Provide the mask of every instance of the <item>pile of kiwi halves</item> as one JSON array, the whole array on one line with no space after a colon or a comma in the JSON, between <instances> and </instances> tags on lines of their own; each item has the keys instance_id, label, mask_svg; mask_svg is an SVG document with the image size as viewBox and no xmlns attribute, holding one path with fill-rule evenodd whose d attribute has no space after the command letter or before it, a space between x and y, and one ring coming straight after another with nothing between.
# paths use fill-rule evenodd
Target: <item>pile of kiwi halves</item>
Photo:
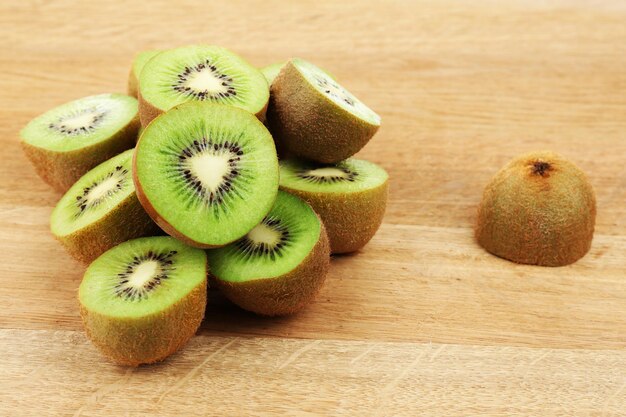
<instances>
[{"instance_id":1,"label":"pile of kiwi halves","mask_svg":"<svg viewBox=\"0 0 626 417\"><path fill-rule=\"evenodd\" d=\"M303 59L294 59L258 70L234 53L221 47L196 45L167 50L141 52L134 60L128 81L128 94L102 94L79 99L57 107L32 120L21 132L23 148L39 175L54 188L64 193L51 215L51 231L72 256L89 265L77 293L86 334L105 355L118 364L135 366L160 361L182 347L196 332L204 316L209 280L239 307L264 316L293 314L311 302L325 281L331 254L357 251L371 239L382 222L388 194L388 174L375 163L352 158L379 129L380 117L339 84L333 76Z\"/></svg>"}]
</instances>

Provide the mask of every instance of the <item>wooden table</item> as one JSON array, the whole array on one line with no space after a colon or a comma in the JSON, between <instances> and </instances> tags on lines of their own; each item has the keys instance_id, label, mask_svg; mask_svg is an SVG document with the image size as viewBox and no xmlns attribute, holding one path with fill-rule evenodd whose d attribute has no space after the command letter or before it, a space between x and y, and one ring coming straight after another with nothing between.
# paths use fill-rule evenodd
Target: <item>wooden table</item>
<instances>
[{"instance_id":1,"label":"wooden table","mask_svg":"<svg viewBox=\"0 0 626 417\"><path fill-rule=\"evenodd\" d=\"M0 6L0 245L0 416L307 415L416 416L625 416L626 404L626 4L622 1L560 1L518 0L346 2L320 0L231 2L151 1L141 5L118 1L83 2L6 0ZM242 312L211 291L206 321L187 348L160 365L128 369L109 364L83 336L75 294L85 267L72 260L48 232L49 213L59 197L38 179L18 147L18 131L32 117L67 100L102 92L124 91L130 61L136 51L204 42L230 47L259 66L298 55L327 68L383 117L383 128L360 156L383 165L393 178L386 221L373 241L358 254L335 258L325 287L315 303L295 317L266 319ZM555 269L516 265L485 253L474 241L472 230L476 207L486 182L504 163L521 152L548 148L566 155L589 174L598 198L597 229L591 252L575 265Z\"/></svg>"}]
</instances>

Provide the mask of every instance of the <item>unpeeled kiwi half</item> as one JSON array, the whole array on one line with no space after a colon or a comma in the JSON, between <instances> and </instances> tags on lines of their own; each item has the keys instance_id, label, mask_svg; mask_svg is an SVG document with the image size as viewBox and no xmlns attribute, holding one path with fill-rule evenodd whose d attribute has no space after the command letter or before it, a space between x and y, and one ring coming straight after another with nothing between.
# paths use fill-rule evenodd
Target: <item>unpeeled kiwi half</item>
<instances>
[{"instance_id":1,"label":"unpeeled kiwi half","mask_svg":"<svg viewBox=\"0 0 626 417\"><path fill-rule=\"evenodd\" d=\"M162 236L136 239L125 242L104 253L89 266L80 285L78 295L82 320L88 337L104 354L117 364L133 366L161 361L181 348L194 334L202 321L206 307L208 266L205 252L185 245L171 237Z\"/></svg>"},{"instance_id":2,"label":"unpeeled kiwi half","mask_svg":"<svg viewBox=\"0 0 626 417\"><path fill-rule=\"evenodd\" d=\"M492 254L518 263L548 266L560 266L572 263L584 256L590 248L594 231L596 212L595 194L589 180L582 170L562 156L552 152L542 151L522 155L512 160L494 176L486 187L479 207L475 232L478 243Z\"/></svg>"},{"instance_id":3,"label":"unpeeled kiwi half","mask_svg":"<svg viewBox=\"0 0 626 417\"><path fill-rule=\"evenodd\" d=\"M134 58L129 75L128 80L127 91L129 96L138 97L138 90L139 76L143 68L148 61L162 51L160 50L147 50L138 53Z\"/></svg>"},{"instance_id":4,"label":"unpeeled kiwi half","mask_svg":"<svg viewBox=\"0 0 626 417\"><path fill-rule=\"evenodd\" d=\"M132 178L132 160L133 150L131 149L102 163L88 172L73 185L59 201L52 213L50 222L53 235L61 242L72 256L80 261L88 263L115 245L134 238L156 234L161 231L146 213L137 198Z\"/></svg>"},{"instance_id":5,"label":"unpeeled kiwi half","mask_svg":"<svg viewBox=\"0 0 626 417\"><path fill-rule=\"evenodd\" d=\"M281 61L283 62L278 62L268 65L264 67L260 68L260 70L265 77L269 85L271 85L287 62L288 61ZM334 75L327 71L323 70L331 79L336 79Z\"/></svg>"},{"instance_id":6,"label":"unpeeled kiwi half","mask_svg":"<svg viewBox=\"0 0 626 417\"><path fill-rule=\"evenodd\" d=\"M190 102L174 108L158 117L145 128L137 145L133 168L134 181L140 201L150 216L168 233L193 246L205 248L223 246L242 237L258 224L270 210L278 192L278 161L272 137L263 124L250 113L234 107L200 102Z\"/></svg>"},{"instance_id":7,"label":"unpeeled kiwi half","mask_svg":"<svg viewBox=\"0 0 626 417\"><path fill-rule=\"evenodd\" d=\"M185 102L192 101L210 102L238 107L256 115L260 120L264 120L269 97L269 89L266 79L260 71L232 52L222 47L200 45L194 45L165 51L155 56L146 63L140 74L139 106L141 123L144 127L159 114Z\"/></svg>"},{"instance_id":8,"label":"unpeeled kiwi half","mask_svg":"<svg viewBox=\"0 0 626 417\"><path fill-rule=\"evenodd\" d=\"M279 62L268 65L260 69L261 73L263 74L267 81L270 86L274 80L278 75L286 63L286 61L282 61L284 62Z\"/></svg>"},{"instance_id":9,"label":"unpeeled kiwi half","mask_svg":"<svg viewBox=\"0 0 626 417\"><path fill-rule=\"evenodd\" d=\"M65 192L83 175L92 168L117 154L134 146L139 126L138 105L136 98L118 94L102 94L79 99L59 106L33 119L20 131L22 149L34 166L39 176L58 191Z\"/></svg>"},{"instance_id":10,"label":"unpeeled kiwi half","mask_svg":"<svg viewBox=\"0 0 626 417\"><path fill-rule=\"evenodd\" d=\"M263 315L275 316L295 313L312 301L322 286L328 270L330 257L329 244L323 223L307 203L295 196L280 191L273 208L261 222L241 239L225 247L207 251L212 274L215 278L217 285L230 300L244 309Z\"/></svg>"},{"instance_id":11,"label":"unpeeled kiwi half","mask_svg":"<svg viewBox=\"0 0 626 417\"><path fill-rule=\"evenodd\" d=\"M335 254L353 252L361 248L370 241L382 223L388 196L388 174L382 167L368 161L351 158L336 164L322 164L296 159L288 159L280 161L280 188L305 200L321 218L326 228L330 242L331 252Z\"/></svg>"},{"instance_id":12,"label":"unpeeled kiwi half","mask_svg":"<svg viewBox=\"0 0 626 417\"><path fill-rule=\"evenodd\" d=\"M267 116L270 129L281 148L285 148L288 153L307 159L323 163L336 163L353 155L361 149L377 131L380 125L380 117L373 111L344 88L327 73L314 65L301 59L294 58L287 62L271 85L271 101Z\"/></svg>"}]
</instances>

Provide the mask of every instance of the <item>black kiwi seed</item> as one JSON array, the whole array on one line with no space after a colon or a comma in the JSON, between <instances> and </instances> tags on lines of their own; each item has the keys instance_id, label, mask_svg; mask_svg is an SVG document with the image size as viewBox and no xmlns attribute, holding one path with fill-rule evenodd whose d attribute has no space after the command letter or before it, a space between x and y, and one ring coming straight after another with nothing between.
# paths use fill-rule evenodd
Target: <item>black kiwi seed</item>
<instances>
[{"instance_id":1,"label":"black kiwi seed","mask_svg":"<svg viewBox=\"0 0 626 417\"><path fill-rule=\"evenodd\" d=\"M240 239L236 244L243 254L248 257L257 256L269 256L273 261L277 257L282 256L284 252L284 248L289 244L289 231L287 226L279 219L270 217L265 217L261 223L266 226L279 233L279 237L277 242L273 244L269 244L265 242L257 242L253 240L247 235Z\"/></svg>"},{"instance_id":2,"label":"black kiwi seed","mask_svg":"<svg viewBox=\"0 0 626 417\"><path fill-rule=\"evenodd\" d=\"M173 257L178 251L172 251L161 253L157 253L150 251L145 254L140 256L135 256L132 261L126 267L123 272L117 274L118 282L114 287L114 291L116 295L130 301L139 301L148 298L149 292L159 285L164 280L168 279L170 273L176 269L173 265ZM129 284L129 278L142 263L148 261L155 261L159 264L158 273L140 287L136 287Z\"/></svg>"},{"instance_id":3,"label":"black kiwi seed","mask_svg":"<svg viewBox=\"0 0 626 417\"><path fill-rule=\"evenodd\" d=\"M306 180L306 181L318 184L326 183L326 184L342 182L354 182L359 173L352 171L345 167L333 166L328 166L337 169L345 173L345 175L327 176L321 176L315 175L312 171L316 168L304 169L297 171L296 174L299 178ZM321 166L317 168L325 168L325 166Z\"/></svg>"},{"instance_id":4,"label":"black kiwi seed","mask_svg":"<svg viewBox=\"0 0 626 417\"><path fill-rule=\"evenodd\" d=\"M211 65L210 60L208 59L203 63L201 63L193 67L186 66L182 73L177 76L177 81L171 86L174 90L183 94L188 97L194 98L203 101L209 99L221 99L236 95L232 77L230 77L220 72L215 65ZM187 86L185 84L193 74L202 72L207 70L210 71L215 78L222 80L221 85L227 88L225 92L210 92L207 90L200 91L194 90Z\"/></svg>"},{"instance_id":5,"label":"black kiwi seed","mask_svg":"<svg viewBox=\"0 0 626 417\"><path fill-rule=\"evenodd\" d=\"M235 143L227 141L220 143L214 142L210 139L204 137L200 140L195 140L187 147L182 150L178 157L178 165L177 169L188 188L194 192L209 206L222 203L226 194L232 189L232 183L240 174L239 162L243 153L240 147ZM214 155L219 155L226 159L228 163L228 171L223 175L221 183L213 190L206 188L202 183L191 171L188 164L188 160L203 153L208 153Z\"/></svg>"},{"instance_id":6,"label":"black kiwi seed","mask_svg":"<svg viewBox=\"0 0 626 417\"><path fill-rule=\"evenodd\" d=\"M107 113L95 107L91 107L83 110L77 111L61 117L55 122L48 125L50 129L68 136L73 136L81 134L86 134L94 132L98 126L103 120ZM88 126L84 126L73 128L69 128L65 123L66 120L81 116L88 113L94 114Z\"/></svg>"},{"instance_id":7,"label":"black kiwi seed","mask_svg":"<svg viewBox=\"0 0 626 417\"><path fill-rule=\"evenodd\" d=\"M114 171L110 172L87 187L83 188L82 195L77 195L75 204L78 210L75 215L75 217L79 217L86 210L97 206L110 197L121 190L129 179L128 175L130 171L122 166L116 166ZM108 179L116 176L116 184L104 194L96 199L89 200L88 196L91 190Z\"/></svg>"}]
</instances>

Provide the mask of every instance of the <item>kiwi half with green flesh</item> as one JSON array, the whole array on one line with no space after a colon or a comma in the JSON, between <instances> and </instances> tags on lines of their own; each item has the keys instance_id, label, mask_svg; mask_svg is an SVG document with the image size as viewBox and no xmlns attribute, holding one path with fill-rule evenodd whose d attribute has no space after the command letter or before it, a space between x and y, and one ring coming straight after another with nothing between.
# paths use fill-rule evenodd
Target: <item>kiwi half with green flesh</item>
<instances>
[{"instance_id":1,"label":"kiwi half with green flesh","mask_svg":"<svg viewBox=\"0 0 626 417\"><path fill-rule=\"evenodd\" d=\"M336 163L353 155L361 149L377 131L380 125L380 117L354 96L342 87L325 72L312 64L300 59L292 59L286 64L272 84L271 89L271 101L268 111L268 123L272 133L280 144L290 153L303 158L323 163Z\"/></svg>"},{"instance_id":2,"label":"kiwi half with green flesh","mask_svg":"<svg viewBox=\"0 0 626 417\"><path fill-rule=\"evenodd\" d=\"M141 124L145 126L157 116L173 107L189 101L201 101L234 106L254 114L263 122L269 98L269 88L266 80L262 73L237 55L226 49L214 46L195 45L165 51L155 56L146 63L140 75L140 90L139 95Z\"/></svg>"},{"instance_id":3,"label":"kiwi half with green flesh","mask_svg":"<svg viewBox=\"0 0 626 417\"><path fill-rule=\"evenodd\" d=\"M329 267L330 258L329 243L323 224L310 206L300 199L287 193L279 192L274 206L262 222L241 239L225 247L207 251L212 274L215 278L217 285L230 300L242 308L263 315L275 316L295 313L311 302L323 284Z\"/></svg>"},{"instance_id":4,"label":"kiwi half with green flesh","mask_svg":"<svg viewBox=\"0 0 626 417\"><path fill-rule=\"evenodd\" d=\"M134 180L140 202L159 226L169 234L193 246L205 248L223 246L236 240L243 236L259 223L272 207L278 190L278 162L273 139L263 124L249 112L230 106L193 102L178 106L158 117L146 127L137 145L133 168Z\"/></svg>"},{"instance_id":5,"label":"kiwi half with green flesh","mask_svg":"<svg viewBox=\"0 0 626 417\"><path fill-rule=\"evenodd\" d=\"M265 77L267 81L270 86L278 75L284 66L286 65L287 61L282 61L284 62L279 62L271 64L260 69L260 70ZM334 80L336 79L334 75L325 70L323 70L326 74Z\"/></svg>"},{"instance_id":6,"label":"kiwi half with green flesh","mask_svg":"<svg viewBox=\"0 0 626 417\"><path fill-rule=\"evenodd\" d=\"M586 254L590 248L594 231L596 212L595 193L585 174L575 165L558 154L545 151L526 154L514 159L495 175L485 189L479 208L475 232L478 243L492 254L518 263L548 266L563 266L574 262Z\"/></svg>"},{"instance_id":7,"label":"kiwi half with green flesh","mask_svg":"<svg viewBox=\"0 0 626 417\"><path fill-rule=\"evenodd\" d=\"M84 174L92 168L117 154L133 147L139 126L138 111L138 104L136 99L128 96L116 94L103 94L83 98L64 104L45 113L32 120L20 132L22 148L34 166L39 176L58 191L65 192Z\"/></svg>"},{"instance_id":8,"label":"kiwi half with green flesh","mask_svg":"<svg viewBox=\"0 0 626 417\"><path fill-rule=\"evenodd\" d=\"M270 86L274 80L278 75L283 67L286 63L286 61L282 61L284 62L279 62L271 64L260 69L261 72L265 77L267 81Z\"/></svg>"},{"instance_id":9,"label":"kiwi half with green flesh","mask_svg":"<svg viewBox=\"0 0 626 417\"><path fill-rule=\"evenodd\" d=\"M207 300L207 280L208 268L205 252L185 245L171 237L162 236L136 239L125 242L104 253L89 266L80 285L78 295L81 315L87 335L101 352L119 365L136 366L160 361L180 349L195 333L203 319Z\"/></svg>"},{"instance_id":10,"label":"kiwi half with green flesh","mask_svg":"<svg viewBox=\"0 0 626 417\"><path fill-rule=\"evenodd\" d=\"M331 252L335 254L354 252L369 242L381 225L386 207L388 195L388 174L382 167L370 162L352 158L333 165L315 163L301 160L289 159L280 161L280 188L305 200L321 218L326 228L330 242Z\"/></svg>"},{"instance_id":11,"label":"kiwi half with green flesh","mask_svg":"<svg viewBox=\"0 0 626 417\"><path fill-rule=\"evenodd\" d=\"M90 262L107 250L120 243L135 238L157 234L161 231L146 213L137 198L132 178L132 160L133 150L131 149L95 167L76 182L59 201L51 215L51 232L66 248L73 257L83 262Z\"/></svg>"},{"instance_id":12,"label":"kiwi half with green flesh","mask_svg":"<svg viewBox=\"0 0 626 417\"><path fill-rule=\"evenodd\" d=\"M129 95L134 97L138 97L138 83L139 75L147 62L152 58L161 52L161 50L146 50L148 51L143 51L137 54L134 59L132 65L129 75L127 89Z\"/></svg>"}]
</instances>

